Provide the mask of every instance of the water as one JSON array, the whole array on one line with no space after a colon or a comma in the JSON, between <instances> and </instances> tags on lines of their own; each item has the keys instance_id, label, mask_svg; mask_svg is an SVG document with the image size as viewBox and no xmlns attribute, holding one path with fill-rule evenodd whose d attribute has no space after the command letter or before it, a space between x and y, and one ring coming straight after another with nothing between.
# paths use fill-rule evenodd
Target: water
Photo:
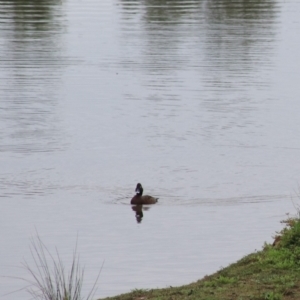
<instances>
[{"instance_id":1,"label":"water","mask_svg":"<svg viewBox=\"0 0 300 300\"><path fill-rule=\"evenodd\" d=\"M299 59L299 3L295 1L261 1L257 2L231 1L84 1L63 1L0 1L0 182L1 220L0 233L3 245L0 249L0 295L2 299L30 298L24 290L9 294L26 286L26 282L11 277L30 278L21 267L24 260L30 261L30 238L38 233L50 250L58 249L66 264L71 260L77 237L81 263L86 267L84 292L89 291L103 263L96 297L113 295L136 288L151 288L188 283L211 273L269 242L288 212L295 213L291 198L297 201L299 168L298 155L300 148L298 106ZM158 204L144 210L142 222L137 224L135 213L129 204L137 182L142 182L146 193L160 198Z\"/></svg>"}]
</instances>

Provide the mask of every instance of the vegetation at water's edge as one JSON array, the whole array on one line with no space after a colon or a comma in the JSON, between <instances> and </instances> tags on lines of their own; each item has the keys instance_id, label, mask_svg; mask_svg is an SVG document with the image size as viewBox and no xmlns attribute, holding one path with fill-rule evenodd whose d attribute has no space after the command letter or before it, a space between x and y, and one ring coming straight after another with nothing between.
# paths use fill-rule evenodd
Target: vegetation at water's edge
<instances>
[{"instance_id":1,"label":"vegetation at water's edge","mask_svg":"<svg viewBox=\"0 0 300 300\"><path fill-rule=\"evenodd\" d=\"M79 257L77 254L77 243L74 251L70 270L67 272L60 256L56 249L56 256L53 256L42 241L38 234L37 238L31 240L31 245L30 249L33 263L29 264L25 261L23 265L30 275L32 279L18 278L28 283L27 291L31 294L32 298L30 299L45 300L91 300L94 295L101 270L100 271L93 287L87 297L83 298L81 293L83 280L84 271L80 266L79 261Z\"/></svg>"},{"instance_id":2,"label":"vegetation at water's edge","mask_svg":"<svg viewBox=\"0 0 300 300\"><path fill-rule=\"evenodd\" d=\"M290 218L285 221L286 225L284 229L276 236L273 244L265 244L262 250L251 254L243 258L239 261L221 270L194 283L188 285L161 289L143 290L135 290L130 293L106 299L115 300L148 300L152 299L167 300L192 299L219 300L281 300L300 299L300 218Z\"/></svg>"}]
</instances>

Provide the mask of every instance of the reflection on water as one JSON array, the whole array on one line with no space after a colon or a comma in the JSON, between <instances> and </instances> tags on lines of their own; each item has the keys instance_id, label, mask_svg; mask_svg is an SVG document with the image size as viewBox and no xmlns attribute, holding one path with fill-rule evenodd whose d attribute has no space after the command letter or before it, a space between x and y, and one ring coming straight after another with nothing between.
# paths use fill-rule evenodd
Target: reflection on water
<instances>
[{"instance_id":1,"label":"reflection on water","mask_svg":"<svg viewBox=\"0 0 300 300\"><path fill-rule=\"evenodd\" d=\"M201 1L170 1L148 0L135 2L122 0L122 11L126 25L130 19L136 20L138 16L143 25L143 31L124 30L125 44L129 46L131 41L135 39L137 35L141 38L143 34L147 39L146 47L142 49L146 65L142 65L145 72L167 72L171 70L186 69L194 69L202 73L201 67L205 67L205 73L210 71L216 75L227 74L226 78L219 81L213 78L205 80L207 84L214 82L230 85L230 74L237 78L238 70L244 73L261 66L257 63L270 64L269 56L272 50L276 32L275 26L279 11L279 7L277 1L266 0L262 1ZM205 55L202 59L201 51L205 51Z\"/></svg>"},{"instance_id":2,"label":"reflection on water","mask_svg":"<svg viewBox=\"0 0 300 300\"><path fill-rule=\"evenodd\" d=\"M258 104L266 98L260 99L260 95L253 95L253 89L268 91L272 84L270 76L273 68L272 59L275 53L277 26L280 8L277 2L268 0L262 1L162 1L148 0L136 2L121 0L123 17L123 22L126 29L122 38L123 46L128 47L133 44L137 44L137 40L143 40L139 45L140 56L127 54L121 63L125 68L129 67L149 75L142 84L152 90L147 97L149 101L155 102L155 108L148 112L147 117L158 117L165 112L164 121L168 118L175 120L177 116L183 116L186 110L193 110L184 117L195 118L195 126L182 132L177 128L173 130L168 130L168 124L164 130L155 129L162 135L168 140L169 137L183 140L196 133L202 135L205 139L214 140L216 136L221 139L213 142L218 145L229 142L232 146L232 140L222 141L223 131L238 130L242 135L254 133L261 128L262 124L256 119L260 108ZM137 23L138 16L143 26L141 30L128 29L128 22ZM191 99L195 100L193 107ZM153 127L150 132L153 136ZM132 98L132 94L126 97Z\"/></svg>"},{"instance_id":3,"label":"reflection on water","mask_svg":"<svg viewBox=\"0 0 300 300\"><path fill-rule=\"evenodd\" d=\"M206 81L210 87L218 86L221 91L225 89L237 90L237 85L239 91L245 90L246 85L251 84L261 88L266 87L269 81L269 77L263 78L262 76L255 78L254 72L261 71L263 67L270 67L272 55L274 51L276 30L276 23L278 19L279 8L276 1L265 0L267 1L208 1L206 4L206 11L205 38L204 42L205 48L206 73L209 77ZM245 76L240 75L245 74Z\"/></svg>"},{"instance_id":4,"label":"reflection on water","mask_svg":"<svg viewBox=\"0 0 300 300\"><path fill-rule=\"evenodd\" d=\"M143 216L143 205L135 205L131 207L132 209L135 213L135 215L137 223L141 223Z\"/></svg>"},{"instance_id":5,"label":"reflection on water","mask_svg":"<svg viewBox=\"0 0 300 300\"><path fill-rule=\"evenodd\" d=\"M61 39L61 32L63 27L61 5L61 1L1 1L0 6L1 32L0 37L3 42L0 48L1 65L0 70L0 96L2 108L0 112L1 141L0 152L19 152L23 153L40 152L48 152L64 148L64 143L61 143L61 130L58 125L60 121L56 111L60 86L62 58L61 54L63 46Z\"/></svg>"},{"instance_id":6,"label":"reflection on water","mask_svg":"<svg viewBox=\"0 0 300 300\"><path fill-rule=\"evenodd\" d=\"M143 219L144 216L143 211L147 211L151 208L149 206L137 205L132 205L131 208L135 213L135 215L137 223L141 223Z\"/></svg>"},{"instance_id":7,"label":"reflection on water","mask_svg":"<svg viewBox=\"0 0 300 300\"><path fill-rule=\"evenodd\" d=\"M191 0L183 2L179 0L170 1L166 0L147 0L139 1L119 0L122 5L122 13L129 18L133 18L136 17L136 13L142 13L141 20L143 20L145 23L158 22L166 26L171 25L170 22L174 25L180 24L185 18L192 19L196 16L202 11L205 1L201 0Z\"/></svg>"}]
</instances>

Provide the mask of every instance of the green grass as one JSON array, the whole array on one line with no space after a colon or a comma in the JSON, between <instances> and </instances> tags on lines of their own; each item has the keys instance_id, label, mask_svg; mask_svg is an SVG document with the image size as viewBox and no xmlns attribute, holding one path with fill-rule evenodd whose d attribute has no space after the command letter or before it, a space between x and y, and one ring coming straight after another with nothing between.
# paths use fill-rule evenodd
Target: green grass
<instances>
[{"instance_id":1,"label":"green grass","mask_svg":"<svg viewBox=\"0 0 300 300\"><path fill-rule=\"evenodd\" d=\"M262 250L248 255L237 262L221 270L216 273L191 284L178 287L146 290L137 289L129 293L105 299L116 300L175 300L187 299L192 300L234 300L283 300L300 299L300 218L290 218L284 222L286 226L276 237L276 243L264 245Z\"/></svg>"}]
</instances>

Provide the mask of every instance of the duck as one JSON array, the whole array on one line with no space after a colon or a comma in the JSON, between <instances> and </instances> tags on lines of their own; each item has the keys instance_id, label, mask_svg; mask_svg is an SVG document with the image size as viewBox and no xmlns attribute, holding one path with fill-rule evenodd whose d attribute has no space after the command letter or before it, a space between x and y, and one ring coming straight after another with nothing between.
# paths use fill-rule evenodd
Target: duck
<instances>
[{"instance_id":1,"label":"duck","mask_svg":"<svg viewBox=\"0 0 300 300\"><path fill-rule=\"evenodd\" d=\"M155 204L158 200L160 198L151 197L153 196L145 195L143 197L143 188L141 184L142 183L137 183L136 189L135 190L136 194L131 200L131 204L137 205L150 204Z\"/></svg>"}]
</instances>

